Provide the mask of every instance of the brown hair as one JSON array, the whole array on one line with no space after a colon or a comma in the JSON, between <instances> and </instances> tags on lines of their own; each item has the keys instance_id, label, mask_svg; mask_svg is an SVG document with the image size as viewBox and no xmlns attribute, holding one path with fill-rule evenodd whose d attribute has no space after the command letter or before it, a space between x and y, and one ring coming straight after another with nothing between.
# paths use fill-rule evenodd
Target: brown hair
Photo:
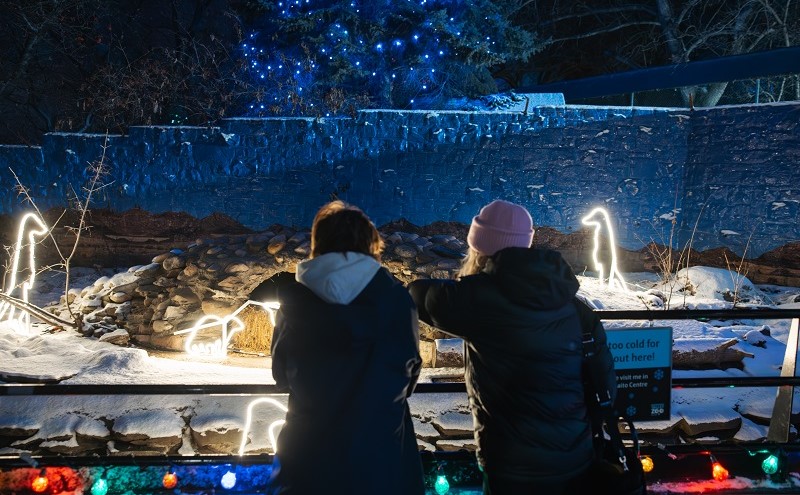
<instances>
[{"instance_id":1,"label":"brown hair","mask_svg":"<svg viewBox=\"0 0 800 495\"><path fill-rule=\"evenodd\" d=\"M380 262L380 256L384 246L383 241L374 225L364 212L357 207L346 203L340 200L335 200L321 207L314 219L311 231L311 258L332 252L357 252L371 256Z\"/></svg>"}]
</instances>

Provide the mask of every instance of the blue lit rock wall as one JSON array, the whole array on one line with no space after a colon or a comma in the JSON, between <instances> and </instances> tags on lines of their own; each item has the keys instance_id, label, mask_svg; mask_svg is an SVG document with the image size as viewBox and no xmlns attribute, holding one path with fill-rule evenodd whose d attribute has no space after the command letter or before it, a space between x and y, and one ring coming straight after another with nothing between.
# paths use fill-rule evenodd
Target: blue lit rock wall
<instances>
[{"instance_id":1,"label":"blue lit rock wall","mask_svg":"<svg viewBox=\"0 0 800 495\"><path fill-rule=\"evenodd\" d=\"M755 228L747 255L752 256L799 238L797 211L800 195L798 161L800 142L796 126L800 104L718 108L702 111L561 106L534 108L527 113L481 113L442 111L362 111L355 118L225 119L217 127L131 127L127 136L109 136L106 151L110 185L97 196L97 205L123 211L137 206L152 212L184 211L200 218L219 211L256 230L275 224L308 228L318 207L334 196L362 206L378 225L402 218L421 226L438 220L468 223L480 206L497 197L523 203L530 209L537 224L549 226L566 233L581 228L580 218L594 206L603 204L614 214L619 244L635 250L650 240L666 243L675 209L683 243L695 232L694 248L703 249L726 244L741 253L741 240ZM69 188L79 189L86 179L85 167L102 154L105 135L47 134L42 147L0 146L0 179L9 191L14 186L8 168L15 170L41 208L64 204ZM16 212L24 208L17 197L9 193L2 198L2 213Z\"/></svg>"},{"instance_id":2,"label":"blue lit rock wall","mask_svg":"<svg viewBox=\"0 0 800 495\"><path fill-rule=\"evenodd\" d=\"M701 246L728 246L736 252L750 257L790 242L800 242L800 103L699 110L692 113L692 131L688 137L687 174L684 184L685 194L683 201L683 239L694 234L694 244Z\"/></svg>"}]
</instances>

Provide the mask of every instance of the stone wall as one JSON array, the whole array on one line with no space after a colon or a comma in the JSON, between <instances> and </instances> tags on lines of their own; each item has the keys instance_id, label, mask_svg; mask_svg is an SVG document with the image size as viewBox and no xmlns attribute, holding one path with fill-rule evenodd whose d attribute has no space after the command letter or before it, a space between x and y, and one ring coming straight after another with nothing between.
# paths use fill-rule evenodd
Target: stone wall
<instances>
[{"instance_id":1,"label":"stone wall","mask_svg":"<svg viewBox=\"0 0 800 495\"><path fill-rule=\"evenodd\" d=\"M800 124L800 103L793 104L774 104L702 110L692 113L692 131L687 138L687 172L684 183L683 216L682 224L687 235L693 234L697 246L725 246L747 257L760 255L765 251L800 239Z\"/></svg>"},{"instance_id":2,"label":"stone wall","mask_svg":"<svg viewBox=\"0 0 800 495\"><path fill-rule=\"evenodd\" d=\"M643 108L564 106L534 107L527 112L391 111L361 111L353 118L223 119L217 127L131 127L127 135L46 134L42 147L0 146L0 180L8 191L14 186L13 169L41 208L64 205L72 190L79 190L86 179L86 166L104 154L111 173L96 205L123 211L137 207L153 212L184 212L202 218L219 211L257 232L275 224L298 228L309 227L318 206L335 196L361 206L379 225L403 218L418 226L441 220L467 223L482 205L497 197L523 203L530 209L537 223L567 233L582 229L580 220L593 206L602 205L612 212L620 246L636 250L651 241L667 244L675 217L676 248L690 241L697 250L725 246L753 257L800 238L800 224L797 220L800 191L792 186L800 180L800 137L797 128L799 103L690 110ZM14 213L27 207L14 194L6 194L0 204L2 213Z\"/></svg>"}]
</instances>

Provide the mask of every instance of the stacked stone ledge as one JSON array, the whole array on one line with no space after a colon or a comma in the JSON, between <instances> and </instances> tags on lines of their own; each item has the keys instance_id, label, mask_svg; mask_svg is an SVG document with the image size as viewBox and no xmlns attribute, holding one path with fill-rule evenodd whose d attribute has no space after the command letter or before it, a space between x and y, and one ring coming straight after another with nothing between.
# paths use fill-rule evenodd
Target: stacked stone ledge
<instances>
[{"instance_id":1,"label":"stacked stone ledge","mask_svg":"<svg viewBox=\"0 0 800 495\"><path fill-rule=\"evenodd\" d=\"M81 290L72 289L67 295L74 313L82 314L84 335L123 345L133 344L161 350L183 351L187 334L176 333L190 328L204 316L213 315L223 317L230 314L248 299L249 295L258 284L280 271L296 272L297 263L307 258L310 251L310 232L276 228L272 231L240 235L218 235L197 240L183 249L175 249L153 257L151 264L134 266L108 277L102 277ZM453 278L466 251L466 243L452 235L438 234L427 237L413 233L397 231L383 234L385 245L382 262L404 284L418 278ZM436 341L448 336L420 322L421 350L425 367L436 365ZM58 304L46 309L63 318L72 319L62 297ZM439 359L439 366L454 364L452 358L443 354Z\"/></svg>"}]
</instances>

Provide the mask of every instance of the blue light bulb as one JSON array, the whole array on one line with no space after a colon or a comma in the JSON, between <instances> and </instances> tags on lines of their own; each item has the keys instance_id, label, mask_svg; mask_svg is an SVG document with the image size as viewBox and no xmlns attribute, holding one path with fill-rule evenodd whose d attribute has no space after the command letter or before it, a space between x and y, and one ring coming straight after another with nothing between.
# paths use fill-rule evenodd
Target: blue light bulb
<instances>
[{"instance_id":1,"label":"blue light bulb","mask_svg":"<svg viewBox=\"0 0 800 495\"><path fill-rule=\"evenodd\" d=\"M769 475L777 473L779 466L779 462L778 458L774 455L769 455L762 463L762 469L764 473Z\"/></svg>"},{"instance_id":2,"label":"blue light bulb","mask_svg":"<svg viewBox=\"0 0 800 495\"><path fill-rule=\"evenodd\" d=\"M440 473L439 475L438 473L434 487L435 492L439 495L444 495L448 493L450 488L449 483L444 475Z\"/></svg>"},{"instance_id":3,"label":"blue light bulb","mask_svg":"<svg viewBox=\"0 0 800 495\"><path fill-rule=\"evenodd\" d=\"M93 484L90 490L91 495L106 495L109 489L108 484L104 478L98 478Z\"/></svg>"}]
</instances>

